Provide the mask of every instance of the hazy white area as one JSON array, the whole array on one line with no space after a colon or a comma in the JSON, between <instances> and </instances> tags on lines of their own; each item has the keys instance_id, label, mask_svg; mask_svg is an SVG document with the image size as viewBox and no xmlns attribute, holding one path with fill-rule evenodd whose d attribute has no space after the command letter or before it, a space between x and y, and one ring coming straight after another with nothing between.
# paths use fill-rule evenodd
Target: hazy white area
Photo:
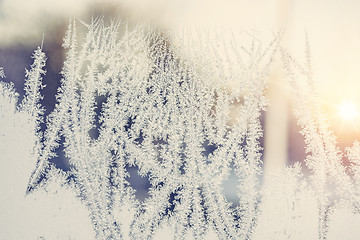
<instances>
[{"instance_id":1,"label":"hazy white area","mask_svg":"<svg viewBox=\"0 0 360 240\"><path fill-rule=\"evenodd\" d=\"M72 15L82 19L88 19L91 14L96 13L94 9L129 18L153 21L166 27L172 28L176 25L223 25L230 26L234 29L244 27L249 28L253 27L265 32L270 31L276 32L282 26L286 27L286 34L284 40L293 53L301 57L304 50L305 31L307 31L312 50L313 68L316 78L321 84L320 90L323 100L335 104L343 98L356 98L355 92L359 83L360 73L357 64L360 59L360 30L358 25L360 18L358 11L360 7L360 2L353 0L338 1L334 0L327 1L323 0L312 1L308 0L237 0L207 0L185 1L173 0L169 1L161 0L84 0L72 1L68 0L58 1L34 0L29 1L15 0L1 0L0 5L0 44L33 43L40 44L44 33L46 39L51 39L59 26L63 26Z\"/></svg>"}]
</instances>

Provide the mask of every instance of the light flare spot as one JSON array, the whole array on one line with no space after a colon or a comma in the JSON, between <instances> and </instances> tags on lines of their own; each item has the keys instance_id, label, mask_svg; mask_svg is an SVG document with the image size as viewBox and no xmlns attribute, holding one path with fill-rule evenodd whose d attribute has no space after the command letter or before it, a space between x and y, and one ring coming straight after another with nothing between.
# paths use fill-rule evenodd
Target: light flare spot
<instances>
[{"instance_id":1,"label":"light flare spot","mask_svg":"<svg viewBox=\"0 0 360 240\"><path fill-rule=\"evenodd\" d=\"M357 105L350 101L343 101L338 107L338 113L340 117L344 120L354 120L359 116L359 112L358 107Z\"/></svg>"}]
</instances>

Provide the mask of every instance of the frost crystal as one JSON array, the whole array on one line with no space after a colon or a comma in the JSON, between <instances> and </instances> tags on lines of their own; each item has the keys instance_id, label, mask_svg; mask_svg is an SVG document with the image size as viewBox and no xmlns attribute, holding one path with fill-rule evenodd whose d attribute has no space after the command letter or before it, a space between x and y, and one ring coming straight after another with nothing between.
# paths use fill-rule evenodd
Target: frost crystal
<instances>
[{"instance_id":1,"label":"frost crystal","mask_svg":"<svg viewBox=\"0 0 360 240\"><path fill-rule=\"evenodd\" d=\"M341 164L342 155L317 104L311 77L310 62L305 68L295 62L285 50L280 50L296 101L295 109L309 152L306 163L313 173L309 181L304 178L299 163L276 174L271 183L262 187L260 181L262 170L260 139L262 135L260 116L266 105L267 72L279 45L279 35L264 50L256 37L249 33L242 37L251 39L249 46L240 44L242 40L231 32L204 31L205 33L188 29L189 39L167 33L153 27L116 22L106 25L101 17L85 25L88 33L79 45L75 21L70 21L63 46L67 49L67 57L63 68L61 86L58 91L57 104L51 114L44 120L40 93L46 58L40 47L33 53L34 62L26 73L25 97L17 107L17 96L12 85L0 82L1 157L4 164L2 172L1 191L7 200L14 197L20 201L11 203L11 210L21 207L27 215L20 224L32 224L31 219L38 215L43 220L53 216L52 220L38 222L27 235L35 238L118 239L211 239L305 239L313 237L323 239L335 233L329 230L332 210L340 200L358 208L359 189L354 187L359 181L359 142L348 153L353 162L354 179L349 176ZM144 202L136 198L135 190L128 181L130 167L136 167L140 175L148 177L151 186ZM234 171L238 179L237 202L228 202L223 193L223 184ZM67 172L55 168L51 161L62 143L73 168ZM57 232L48 224L56 221L68 231ZM7 239L14 236L10 228L2 232ZM20 181L10 174L9 169L21 173ZM15 182L20 183L13 193L8 188ZM20 139L20 151L10 150ZM44 131L39 127L44 121L46 126ZM333 186L338 187L338 192L328 189ZM1 226L14 226L7 222ZM231 115L236 105L236 115ZM304 223L312 224L306 229ZM19 233L18 239L25 237ZM178 41L171 40L176 36Z\"/></svg>"},{"instance_id":2,"label":"frost crystal","mask_svg":"<svg viewBox=\"0 0 360 240\"><path fill-rule=\"evenodd\" d=\"M6 78L4 71L2 67L0 67L0 78Z\"/></svg>"}]
</instances>

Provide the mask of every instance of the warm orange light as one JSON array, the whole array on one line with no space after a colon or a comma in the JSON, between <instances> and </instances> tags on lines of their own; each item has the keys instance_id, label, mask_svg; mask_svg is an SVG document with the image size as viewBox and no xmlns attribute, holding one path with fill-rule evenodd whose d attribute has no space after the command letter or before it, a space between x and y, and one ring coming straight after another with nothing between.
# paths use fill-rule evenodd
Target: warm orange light
<instances>
[{"instance_id":1,"label":"warm orange light","mask_svg":"<svg viewBox=\"0 0 360 240\"><path fill-rule=\"evenodd\" d=\"M343 101L338 107L338 113L340 117L344 120L354 120L358 117L359 113L357 105L352 102L348 101Z\"/></svg>"}]
</instances>

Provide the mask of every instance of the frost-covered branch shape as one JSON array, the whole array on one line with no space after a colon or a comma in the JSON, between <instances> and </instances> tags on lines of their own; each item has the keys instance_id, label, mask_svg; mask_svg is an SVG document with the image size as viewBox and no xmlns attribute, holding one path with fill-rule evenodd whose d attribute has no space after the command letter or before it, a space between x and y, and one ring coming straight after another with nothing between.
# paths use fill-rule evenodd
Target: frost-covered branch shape
<instances>
[{"instance_id":1,"label":"frost-covered branch shape","mask_svg":"<svg viewBox=\"0 0 360 240\"><path fill-rule=\"evenodd\" d=\"M350 177L347 173L342 161L343 155L337 144L334 133L330 130L330 126L321 107L312 76L310 60L310 52L307 41L306 55L307 61L304 67L293 59L285 49L281 50L283 62L289 78L294 99L294 111L297 118L298 124L301 128L301 132L305 139L305 149L308 154L305 161L308 168L312 171L311 182L316 192L319 208L319 239L326 239L328 228L327 219L331 211L331 207L337 199L345 200L354 198L355 194L353 185ZM332 190L335 186L336 191Z\"/></svg>"},{"instance_id":2,"label":"frost-covered branch shape","mask_svg":"<svg viewBox=\"0 0 360 240\"><path fill-rule=\"evenodd\" d=\"M152 238L165 229L169 230L175 239L182 239L189 235L196 239L203 239L207 234L214 233L220 238L235 238L246 239L251 237L258 213L258 205L260 197L258 193L261 168L259 139L262 135L260 115L266 104L264 93L268 68L278 44L279 37L264 50L257 46L259 42L254 38L249 49L237 47L238 39L221 39L209 41L195 38L193 44L203 43L199 47L200 51L181 58L180 47L172 45L169 36L155 28L146 28L140 25L130 28L127 23L116 22L106 27L100 17L87 25L88 32L80 49L77 43L75 20L70 22L64 44L68 50L66 63L64 63L62 84L57 97L58 103L47 119L39 161L30 181L29 188L33 187L45 172L62 136L65 140L65 153L74 167L72 173L83 201L89 209L97 239L117 239L129 237L136 239ZM141 204L135 200L134 191L127 181L126 166L138 166L140 174L149 176L151 186L148 198ZM239 191L240 202L234 210L222 194L222 185L229 175L232 165L241 180ZM34 99L41 99L35 94L29 94L23 104L23 108L41 115ZM128 228L122 224L121 209L133 209ZM229 124L229 112L234 101L240 104L237 117ZM42 61L37 61L29 75L42 73ZM99 96L105 99L98 117L95 111ZM224 82L238 82L231 92L224 88ZM192 65L197 61L207 62L208 68ZM201 55L206 48L210 56ZM30 89L41 87L38 83ZM207 152L209 145L214 151ZM228 57L227 63L221 60Z\"/></svg>"},{"instance_id":3,"label":"frost-covered branch shape","mask_svg":"<svg viewBox=\"0 0 360 240\"><path fill-rule=\"evenodd\" d=\"M0 151L7 167L20 168L20 163L12 164L11 159L25 159L27 163L17 196L21 200L27 188L26 199L63 194L65 198L60 200L80 209L83 204L82 214L88 215L93 229L88 233L97 239L158 239L164 236L168 239L261 239L265 236L271 239L314 236L303 232L304 226L298 228L307 216L317 220L318 238L327 239L334 198L358 206L359 190L356 186L359 181L359 144L355 143L348 153L352 166L353 178L349 176L341 162L342 154L318 104L309 61L302 67L285 50L281 52L291 85L295 102L294 108L306 142L307 157L306 164L313 174L307 183L299 164L283 170L273 180L273 185L261 189L261 139L263 131L259 120L268 102L266 94L268 71L279 45L281 33L264 49L254 33L245 31L241 38L232 32L209 29L183 29L184 35L163 31L159 27L115 21L105 25L103 18L96 18L88 24L80 22L87 31L85 38L78 40L76 20L70 20L63 46L67 51L55 108L46 118L44 132L40 128L44 111L40 103L42 98L40 93L46 58L40 47L33 53L34 62L26 73L24 100L17 106L17 95L12 85L0 81L0 128L0 140L15 145L13 137L26 133L23 151L14 153L0 145ZM135 190L129 182L129 166L137 168L140 175L148 177L151 186L146 199L141 201L135 197ZM237 202L229 202L223 194L223 185L233 170L238 179ZM73 168L67 172L56 169L51 162L61 145ZM282 218L278 225L270 229L265 226L275 217ZM1 174L5 186L10 184L11 175ZM303 215L309 205L314 210L313 214ZM55 200L58 209L68 209ZM244 39L250 39L249 45L241 45ZM336 191L331 191L330 186L337 186ZM308 200L316 196L315 203ZM306 50L307 56L310 60L310 51ZM274 216L279 211L282 215Z\"/></svg>"}]
</instances>

